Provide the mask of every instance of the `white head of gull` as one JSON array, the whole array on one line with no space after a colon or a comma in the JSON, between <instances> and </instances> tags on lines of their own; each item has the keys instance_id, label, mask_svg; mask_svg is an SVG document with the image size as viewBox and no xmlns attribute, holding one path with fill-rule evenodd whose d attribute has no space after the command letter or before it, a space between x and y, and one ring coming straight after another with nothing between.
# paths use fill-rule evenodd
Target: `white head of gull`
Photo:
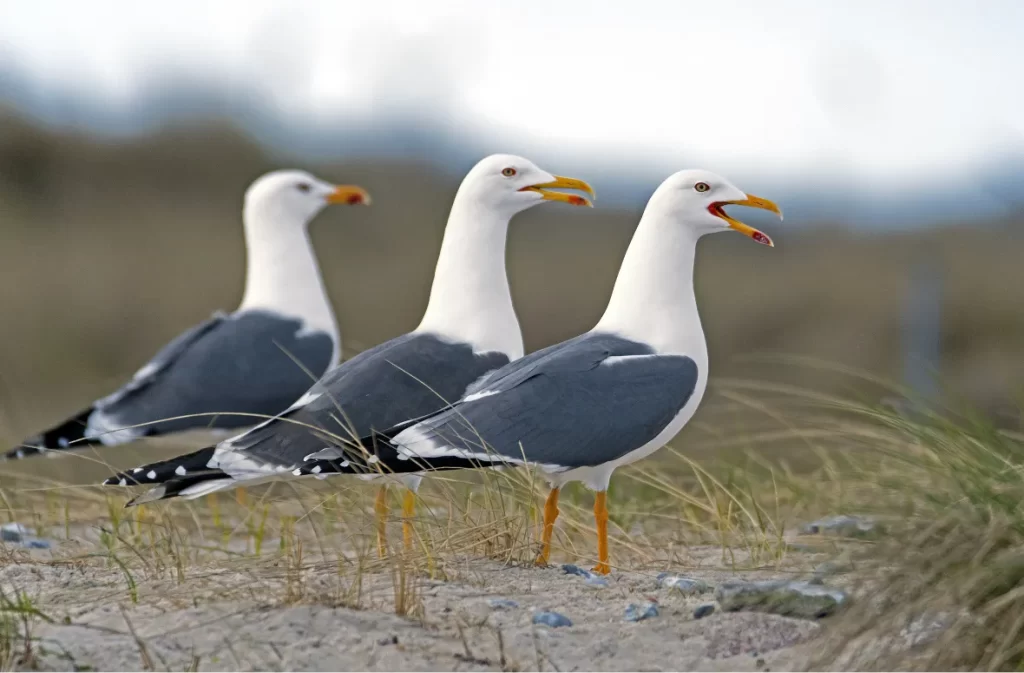
<instances>
[{"instance_id":1,"label":"white head of gull","mask_svg":"<svg viewBox=\"0 0 1024 673\"><path fill-rule=\"evenodd\" d=\"M337 326L308 234L308 224L329 204L370 205L370 196L361 188L349 185L331 185L306 172L297 170L280 170L266 174L254 181L245 194L243 216L247 254L246 283L240 310L264 310L302 317L305 331L322 331L331 335L337 346L332 359L332 366L340 357L340 339Z\"/></svg>"},{"instance_id":2,"label":"white head of gull","mask_svg":"<svg viewBox=\"0 0 1024 673\"><path fill-rule=\"evenodd\" d=\"M522 356L524 349L519 325L513 306L506 270L506 246L508 226L513 216L546 201L558 201L587 207L591 203L584 197L550 190L557 188L580 190L593 194L590 186L579 180L550 174L523 157L498 154L487 157L475 165L462 181L451 208L435 272L428 305L417 331L431 332L453 340L469 343L478 351L496 351L506 353L512 360Z\"/></svg>"}]
</instances>

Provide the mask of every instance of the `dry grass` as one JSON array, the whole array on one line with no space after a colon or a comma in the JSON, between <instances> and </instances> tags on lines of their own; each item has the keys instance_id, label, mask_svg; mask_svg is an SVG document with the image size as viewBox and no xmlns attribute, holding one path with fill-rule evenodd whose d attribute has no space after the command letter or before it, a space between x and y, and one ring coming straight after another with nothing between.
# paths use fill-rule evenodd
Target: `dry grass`
<instances>
[{"instance_id":1,"label":"dry grass","mask_svg":"<svg viewBox=\"0 0 1024 673\"><path fill-rule=\"evenodd\" d=\"M820 458L820 467L797 474L790 472L782 478L793 511L850 513L874 517L881 533L867 540L846 540L842 554L855 567L855 605L835 622L808 667L847 670L1021 670L1024 659L1024 434L999 428L989 419L910 401L896 408L770 384L735 381L726 384L728 397L772 397L774 413L796 425L793 434ZM911 399L904 391L889 389L896 399Z\"/></svg>"}]
</instances>

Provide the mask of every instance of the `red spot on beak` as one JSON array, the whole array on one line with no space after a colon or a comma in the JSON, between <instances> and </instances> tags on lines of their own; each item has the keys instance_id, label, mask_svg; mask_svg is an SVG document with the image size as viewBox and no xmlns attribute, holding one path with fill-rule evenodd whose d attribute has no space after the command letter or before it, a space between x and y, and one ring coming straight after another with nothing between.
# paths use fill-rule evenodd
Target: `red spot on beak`
<instances>
[{"instance_id":1,"label":"red spot on beak","mask_svg":"<svg viewBox=\"0 0 1024 673\"><path fill-rule=\"evenodd\" d=\"M354 193L348 196L346 200L347 204L352 205L357 205L363 203L363 197L359 194Z\"/></svg>"},{"instance_id":2,"label":"red spot on beak","mask_svg":"<svg viewBox=\"0 0 1024 673\"><path fill-rule=\"evenodd\" d=\"M582 197L574 195L569 196L569 203L573 205L580 206L586 205L586 200Z\"/></svg>"},{"instance_id":3,"label":"red spot on beak","mask_svg":"<svg viewBox=\"0 0 1024 673\"><path fill-rule=\"evenodd\" d=\"M760 232L755 232L752 238L757 242L766 245L771 245L770 239L764 234Z\"/></svg>"}]
</instances>

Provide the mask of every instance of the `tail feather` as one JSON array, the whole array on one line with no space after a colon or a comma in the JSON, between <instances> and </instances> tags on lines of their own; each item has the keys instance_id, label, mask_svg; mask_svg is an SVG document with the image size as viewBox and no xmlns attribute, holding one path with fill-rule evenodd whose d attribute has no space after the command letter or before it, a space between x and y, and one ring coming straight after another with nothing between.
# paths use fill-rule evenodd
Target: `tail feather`
<instances>
[{"instance_id":1,"label":"tail feather","mask_svg":"<svg viewBox=\"0 0 1024 673\"><path fill-rule=\"evenodd\" d=\"M134 468L117 474L105 480L103 485L118 485L123 486L160 483L180 480L184 477L199 476L221 478L228 476L220 470L208 467L209 462L213 458L216 447L210 446L188 454Z\"/></svg>"},{"instance_id":2,"label":"tail feather","mask_svg":"<svg viewBox=\"0 0 1024 673\"><path fill-rule=\"evenodd\" d=\"M98 438L85 436L89 416L93 413L94 407L90 406L62 423L47 430L40 434L23 441L21 445L10 450L3 454L2 460L15 460L52 451L65 451L83 448L88 446L103 445Z\"/></svg>"}]
</instances>

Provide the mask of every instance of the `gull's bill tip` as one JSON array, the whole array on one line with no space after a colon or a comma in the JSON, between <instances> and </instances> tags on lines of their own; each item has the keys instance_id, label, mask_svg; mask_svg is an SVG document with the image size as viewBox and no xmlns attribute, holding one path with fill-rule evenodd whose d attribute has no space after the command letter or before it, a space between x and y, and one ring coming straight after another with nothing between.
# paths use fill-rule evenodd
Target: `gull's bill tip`
<instances>
[{"instance_id":1,"label":"gull's bill tip","mask_svg":"<svg viewBox=\"0 0 1024 673\"><path fill-rule=\"evenodd\" d=\"M780 207L770 200L753 195L747 194L745 199L712 203L708 208L712 214L722 219L733 229L747 236L758 243L770 247L775 247L773 240L767 234L744 223L728 215L724 210L724 205L734 205L752 207L775 213L781 220L783 216Z\"/></svg>"},{"instance_id":2,"label":"gull's bill tip","mask_svg":"<svg viewBox=\"0 0 1024 673\"><path fill-rule=\"evenodd\" d=\"M591 199L596 199L594 189L586 181L562 176L554 176L554 181L524 187L519 191L533 191L539 193L543 200L558 201L577 206L593 207L592 201L582 196L547 190L559 188L582 191L590 195Z\"/></svg>"},{"instance_id":3,"label":"gull's bill tip","mask_svg":"<svg viewBox=\"0 0 1024 673\"><path fill-rule=\"evenodd\" d=\"M362 188L354 185L338 185L333 192L326 197L326 201L331 204L358 205L371 205L371 198L368 192Z\"/></svg>"}]
</instances>

